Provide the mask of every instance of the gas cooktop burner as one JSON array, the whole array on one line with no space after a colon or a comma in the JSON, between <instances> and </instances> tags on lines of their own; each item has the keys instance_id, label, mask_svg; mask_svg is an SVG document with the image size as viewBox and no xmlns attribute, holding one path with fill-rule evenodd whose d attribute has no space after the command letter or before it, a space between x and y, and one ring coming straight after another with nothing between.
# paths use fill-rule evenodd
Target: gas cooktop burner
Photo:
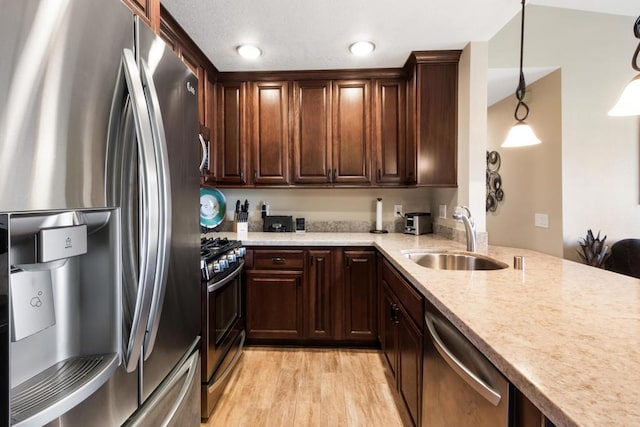
<instances>
[{"instance_id":1,"label":"gas cooktop burner","mask_svg":"<svg viewBox=\"0 0 640 427\"><path fill-rule=\"evenodd\" d=\"M242 242L238 240L230 240L226 238L201 238L201 268L202 278L208 281L221 279L231 273L235 268L241 264L240 261L246 252L246 248L242 247Z\"/></svg>"}]
</instances>

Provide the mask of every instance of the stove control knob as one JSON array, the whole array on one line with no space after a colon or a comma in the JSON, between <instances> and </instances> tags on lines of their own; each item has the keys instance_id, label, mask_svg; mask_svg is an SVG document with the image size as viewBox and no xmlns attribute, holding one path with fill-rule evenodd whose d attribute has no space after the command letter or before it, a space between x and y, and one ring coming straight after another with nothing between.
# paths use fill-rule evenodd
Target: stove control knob
<instances>
[{"instance_id":1,"label":"stove control knob","mask_svg":"<svg viewBox=\"0 0 640 427\"><path fill-rule=\"evenodd\" d=\"M236 251L230 251L226 256L226 257L230 264L233 264L237 262L237 256L235 252Z\"/></svg>"}]
</instances>

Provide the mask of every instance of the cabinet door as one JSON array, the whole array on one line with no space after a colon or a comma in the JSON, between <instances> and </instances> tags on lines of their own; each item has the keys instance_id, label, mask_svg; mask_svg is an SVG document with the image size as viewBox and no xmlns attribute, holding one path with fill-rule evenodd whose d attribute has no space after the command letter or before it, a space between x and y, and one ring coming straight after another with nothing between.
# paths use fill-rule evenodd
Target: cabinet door
<instances>
[{"instance_id":1,"label":"cabinet door","mask_svg":"<svg viewBox=\"0 0 640 427\"><path fill-rule=\"evenodd\" d=\"M309 338L328 339L333 338L332 287L331 288L333 267L331 250L308 250L308 261L305 304L306 330L305 336Z\"/></svg>"},{"instance_id":2,"label":"cabinet door","mask_svg":"<svg viewBox=\"0 0 640 427\"><path fill-rule=\"evenodd\" d=\"M333 167L332 178L334 183L353 184L370 184L371 180L370 168L371 164L371 109L370 80L365 80L333 81L333 138L332 147Z\"/></svg>"},{"instance_id":3,"label":"cabinet door","mask_svg":"<svg viewBox=\"0 0 640 427\"><path fill-rule=\"evenodd\" d=\"M345 264L344 281L344 322L343 339L369 342L377 342L377 295L375 251L345 250L344 255Z\"/></svg>"},{"instance_id":4,"label":"cabinet door","mask_svg":"<svg viewBox=\"0 0 640 427\"><path fill-rule=\"evenodd\" d=\"M317 81L297 81L293 83L293 171L295 184L326 184L331 182L332 167L331 158L331 82L326 80Z\"/></svg>"},{"instance_id":5,"label":"cabinet door","mask_svg":"<svg viewBox=\"0 0 640 427\"><path fill-rule=\"evenodd\" d=\"M386 79L374 81L374 140L376 165L375 180L377 184L404 184L406 180L406 119L405 115L406 107L405 91L406 81L399 79Z\"/></svg>"},{"instance_id":6,"label":"cabinet door","mask_svg":"<svg viewBox=\"0 0 640 427\"><path fill-rule=\"evenodd\" d=\"M278 82L257 82L251 84L251 145L253 149L253 183L259 185L284 185L289 184L289 116L288 81Z\"/></svg>"},{"instance_id":7,"label":"cabinet door","mask_svg":"<svg viewBox=\"0 0 640 427\"><path fill-rule=\"evenodd\" d=\"M123 0L123 3L127 6L137 15L150 27L157 32L159 27L160 13L160 0Z\"/></svg>"},{"instance_id":8,"label":"cabinet door","mask_svg":"<svg viewBox=\"0 0 640 427\"><path fill-rule=\"evenodd\" d=\"M225 82L220 84L216 95L218 100L217 117L216 121L218 161L217 182L221 184L246 184L247 180L246 173L246 155L245 148L246 138L245 134L246 128L246 119L245 115L246 105L246 85L242 82Z\"/></svg>"},{"instance_id":9,"label":"cabinet door","mask_svg":"<svg viewBox=\"0 0 640 427\"><path fill-rule=\"evenodd\" d=\"M251 270L246 272L246 278L247 334L248 338L267 339L295 339L303 337L302 308L302 272Z\"/></svg>"},{"instance_id":10,"label":"cabinet door","mask_svg":"<svg viewBox=\"0 0 640 427\"><path fill-rule=\"evenodd\" d=\"M458 65L456 61L451 63L430 63L417 65L417 87L416 134L418 175L417 180L417 185L442 186L457 186L457 75Z\"/></svg>"},{"instance_id":11,"label":"cabinet door","mask_svg":"<svg viewBox=\"0 0 640 427\"><path fill-rule=\"evenodd\" d=\"M398 326L397 330L398 340L398 388L413 421L414 425L420 425L420 418L422 397L422 373L423 339L421 329L416 326L405 311L402 305L400 305L398 315Z\"/></svg>"},{"instance_id":12,"label":"cabinet door","mask_svg":"<svg viewBox=\"0 0 640 427\"><path fill-rule=\"evenodd\" d=\"M383 282L382 287L379 316L381 329L380 334L381 348L387 362L393 378L397 378L397 335L396 331L398 306L388 286Z\"/></svg>"}]
</instances>

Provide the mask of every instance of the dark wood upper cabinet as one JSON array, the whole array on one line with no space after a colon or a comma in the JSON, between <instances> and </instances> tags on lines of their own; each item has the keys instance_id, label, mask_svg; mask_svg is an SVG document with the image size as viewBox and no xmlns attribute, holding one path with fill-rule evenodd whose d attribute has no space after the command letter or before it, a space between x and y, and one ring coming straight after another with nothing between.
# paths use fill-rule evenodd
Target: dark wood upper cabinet
<instances>
[{"instance_id":1,"label":"dark wood upper cabinet","mask_svg":"<svg viewBox=\"0 0 640 427\"><path fill-rule=\"evenodd\" d=\"M150 27L156 32L158 32L160 25L160 0L123 0L123 3L127 6L137 15Z\"/></svg>"},{"instance_id":2,"label":"dark wood upper cabinet","mask_svg":"<svg viewBox=\"0 0 640 427\"><path fill-rule=\"evenodd\" d=\"M251 145L253 149L253 184L258 185L289 185L289 166L290 162L289 149L289 84L286 80L277 82L257 82L251 83Z\"/></svg>"},{"instance_id":3,"label":"dark wood upper cabinet","mask_svg":"<svg viewBox=\"0 0 640 427\"><path fill-rule=\"evenodd\" d=\"M452 187L457 185L457 110L458 62L461 51L422 52L412 52L413 74L409 84L414 86L415 99L408 104L415 109L410 114L409 126L411 126L410 149L414 151L408 158L412 162L415 155L415 162L410 168L416 167L416 183L420 186L447 186Z\"/></svg>"},{"instance_id":4,"label":"dark wood upper cabinet","mask_svg":"<svg viewBox=\"0 0 640 427\"><path fill-rule=\"evenodd\" d=\"M216 179L218 183L242 185L247 183L246 164L247 166L246 151L246 82L226 82L219 84L216 91L217 103L216 135L217 165Z\"/></svg>"},{"instance_id":5,"label":"dark wood upper cabinet","mask_svg":"<svg viewBox=\"0 0 640 427\"><path fill-rule=\"evenodd\" d=\"M374 80L373 110L374 114L374 130L375 168L374 172L375 182L380 185L391 184L406 184L406 81L402 79Z\"/></svg>"},{"instance_id":6,"label":"dark wood upper cabinet","mask_svg":"<svg viewBox=\"0 0 640 427\"><path fill-rule=\"evenodd\" d=\"M333 82L333 106L332 113L333 123L332 156L333 163L332 182L338 184L369 184L371 179L371 80L339 80Z\"/></svg>"},{"instance_id":7,"label":"dark wood upper cabinet","mask_svg":"<svg viewBox=\"0 0 640 427\"><path fill-rule=\"evenodd\" d=\"M311 81L293 81L292 127L293 137L293 184L327 184L331 182L332 165L331 152L331 82L327 80L315 80Z\"/></svg>"}]
</instances>

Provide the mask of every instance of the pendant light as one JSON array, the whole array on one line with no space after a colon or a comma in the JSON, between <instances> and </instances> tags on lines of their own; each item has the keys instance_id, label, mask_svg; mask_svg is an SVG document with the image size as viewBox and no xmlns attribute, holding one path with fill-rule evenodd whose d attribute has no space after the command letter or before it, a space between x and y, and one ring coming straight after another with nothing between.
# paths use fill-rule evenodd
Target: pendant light
<instances>
[{"instance_id":1,"label":"pendant light","mask_svg":"<svg viewBox=\"0 0 640 427\"><path fill-rule=\"evenodd\" d=\"M608 112L608 116L629 116L640 115L640 74L638 74L627 85L615 106ZM638 56L640 52L640 44L639 42L632 59L632 68L640 73L640 66L638 63ZM634 25L634 34L636 38L640 39L640 15Z\"/></svg>"},{"instance_id":2,"label":"pendant light","mask_svg":"<svg viewBox=\"0 0 640 427\"><path fill-rule=\"evenodd\" d=\"M541 141L536 136L531 128L525 121L529 113L529 108L524 101L526 90L526 85L523 70L523 56L524 34L525 10L525 0L522 0L521 32L520 49L520 65L519 82L515 93L518 103L514 115L516 122L509 132L501 147L519 147L539 144Z\"/></svg>"}]
</instances>

